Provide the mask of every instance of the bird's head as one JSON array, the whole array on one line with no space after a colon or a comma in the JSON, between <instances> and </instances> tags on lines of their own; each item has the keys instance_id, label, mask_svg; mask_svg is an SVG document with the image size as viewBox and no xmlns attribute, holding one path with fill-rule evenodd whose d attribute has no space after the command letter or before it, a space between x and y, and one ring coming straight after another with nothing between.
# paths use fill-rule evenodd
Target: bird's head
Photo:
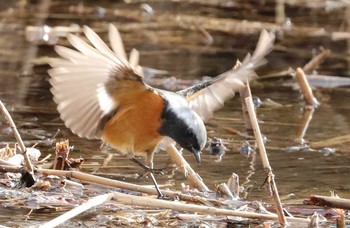
<instances>
[{"instance_id":1,"label":"bird's head","mask_svg":"<svg viewBox=\"0 0 350 228\"><path fill-rule=\"evenodd\" d=\"M201 161L200 153L206 144L207 137L207 133L203 122L201 118L193 111L187 106L181 107L166 107L161 116L163 122L161 127L159 130L160 134L171 138L182 147L187 150L191 152L195 157L198 163L202 162Z\"/></svg>"}]
</instances>

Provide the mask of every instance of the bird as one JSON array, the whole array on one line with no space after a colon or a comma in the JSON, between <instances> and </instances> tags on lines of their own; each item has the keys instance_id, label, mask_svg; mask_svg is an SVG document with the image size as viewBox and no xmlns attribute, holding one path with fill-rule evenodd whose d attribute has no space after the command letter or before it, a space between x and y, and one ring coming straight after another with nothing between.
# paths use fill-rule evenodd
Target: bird
<instances>
[{"instance_id":1,"label":"bird","mask_svg":"<svg viewBox=\"0 0 350 228\"><path fill-rule=\"evenodd\" d=\"M86 40L75 34L68 34L67 39L73 48L57 45L53 48L60 57L49 62L51 67L48 71L53 99L57 104L57 109L66 127L80 137L90 139L100 139L105 143L114 148L145 169L149 171L153 168L153 160L154 154L163 142L176 142L179 146L193 154L198 163L202 162L200 154L206 144L207 134L205 123L213 116L215 111L223 107L224 102L232 98L239 89L244 87L244 83L257 77L255 69L266 62L264 57L273 49L274 41L274 35L264 30L262 31L254 53L247 55L240 65L222 74L182 90L174 92L153 87L145 82L143 75L143 68L139 64L139 52L134 48L127 57L121 36L117 28L113 24L109 24L108 33L110 47L88 26L82 26ZM158 196L162 196L152 172L148 172L158 192ZM145 157L145 164L135 158L139 156Z\"/></svg>"}]
</instances>

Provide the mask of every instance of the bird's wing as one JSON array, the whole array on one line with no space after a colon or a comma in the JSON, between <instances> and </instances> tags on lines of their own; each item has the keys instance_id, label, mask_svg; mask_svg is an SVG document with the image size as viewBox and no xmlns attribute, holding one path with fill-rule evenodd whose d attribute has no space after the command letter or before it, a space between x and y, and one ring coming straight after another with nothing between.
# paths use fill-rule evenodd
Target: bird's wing
<instances>
[{"instance_id":1,"label":"bird's wing","mask_svg":"<svg viewBox=\"0 0 350 228\"><path fill-rule=\"evenodd\" d=\"M213 112L223 107L225 101L233 97L238 90L243 87L244 83L251 80L257 76L254 69L265 63L264 57L272 50L275 37L273 34L263 30L261 33L260 37L253 55L248 54L240 65L218 76L183 90L176 92L185 97L187 100L191 109L195 111L202 119L204 121L206 121L213 116Z\"/></svg>"},{"instance_id":2,"label":"bird's wing","mask_svg":"<svg viewBox=\"0 0 350 228\"><path fill-rule=\"evenodd\" d=\"M62 57L54 60L49 64L53 67L48 72L51 77L50 82L52 86L51 90L54 96L54 100L58 105L58 110L62 119L67 127L71 129L74 133L82 137L90 138L100 138L102 133L101 122L118 108L118 100L111 98L116 96L115 91L119 91L143 89L148 86L143 83L142 76L136 72L139 72L138 57L138 52L134 50L130 57L130 64L128 61L125 53L123 44L118 31L112 24L109 28L109 37L112 48L112 51L93 30L88 27L84 26L83 30L86 37L92 45L75 35L69 34L68 39L71 44L76 50L61 46L55 46L55 50Z\"/></svg>"}]
</instances>

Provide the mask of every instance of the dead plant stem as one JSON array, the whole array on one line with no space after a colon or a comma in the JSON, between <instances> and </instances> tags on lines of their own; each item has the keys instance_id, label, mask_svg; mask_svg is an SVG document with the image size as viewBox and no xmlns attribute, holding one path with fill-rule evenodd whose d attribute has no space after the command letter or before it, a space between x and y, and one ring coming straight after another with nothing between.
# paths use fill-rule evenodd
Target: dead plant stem
<instances>
[{"instance_id":1,"label":"dead plant stem","mask_svg":"<svg viewBox=\"0 0 350 228\"><path fill-rule=\"evenodd\" d=\"M22 153L24 157L25 165L27 169L32 175L34 178L33 171L33 167L31 162L28 156L26 148L20 135L12 118L8 111L1 100L0 101L0 107L3 114L8 122L14 133L14 135L20 147Z\"/></svg>"},{"instance_id":2,"label":"dead plant stem","mask_svg":"<svg viewBox=\"0 0 350 228\"><path fill-rule=\"evenodd\" d=\"M219 208L213 207L205 206L190 204L186 204L176 201L169 201L156 199L147 197L130 195L122 193L115 192L113 198L115 201L125 204L142 206L156 208L170 209L180 211L199 213L208 215L229 216L236 216L246 218L256 219L279 220L278 216L274 215L265 214L250 212L239 211ZM301 218L297 218L288 218L288 222L308 222L308 219Z\"/></svg>"},{"instance_id":3,"label":"dead plant stem","mask_svg":"<svg viewBox=\"0 0 350 228\"><path fill-rule=\"evenodd\" d=\"M47 169L39 169L40 172L45 175L52 175L68 177L73 178L80 180L84 182L92 183L101 185L106 186L114 187L128 190L133 191L144 193L152 195L157 195L157 192L155 188L147 187L139 185L129 183L97 176L76 171L67 171ZM162 190L163 194L169 197L178 197L180 200L196 202L200 202L210 204L210 203L207 199L197 196L192 196L168 190Z\"/></svg>"},{"instance_id":4,"label":"dead plant stem","mask_svg":"<svg viewBox=\"0 0 350 228\"><path fill-rule=\"evenodd\" d=\"M113 197L113 193L109 193L107 194L101 195L94 197L90 199L86 202L79 206L65 213L46 223L42 224L39 228L51 228L55 227L72 218L94 207L96 207L103 204L107 202Z\"/></svg>"},{"instance_id":5,"label":"dead plant stem","mask_svg":"<svg viewBox=\"0 0 350 228\"><path fill-rule=\"evenodd\" d=\"M271 191L272 189L272 195L278 216L279 223L283 228L286 224L286 219L284 215L282 206L278 192L278 191L274 178L274 174L273 174L265 148L260 129L254 108L254 104L253 104L251 96L246 98L245 99L245 100L252 125L254 132L254 133L258 146L264 168L268 177L268 183L270 186Z\"/></svg>"},{"instance_id":6,"label":"dead plant stem","mask_svg":"<svg viewBox=\"0 0 350 228\"><path fill-rule=\"evenodd\" d=\"M312 90L308 82L304 72L301 68L297 68L295 76L295 78L300 87L302 93L305 101L307 104L313 107L317 107L319 104L318 100L314 97Z\"/></svg>"},{"instance_id":7,"label":"dead plant stem","mask_svg":"<svg viewBox=\"0 0 350 228\"><path fill-rule=\"evenodd\" d=\"M173 161L177 166L184 174L191 185L201 191L209 191L209 189L204 183L200 177L191 167L183 157L179 151L177 149L174 144L170 144L166 150L168 154L172 159Z\"/></svg>"}]
</instances>

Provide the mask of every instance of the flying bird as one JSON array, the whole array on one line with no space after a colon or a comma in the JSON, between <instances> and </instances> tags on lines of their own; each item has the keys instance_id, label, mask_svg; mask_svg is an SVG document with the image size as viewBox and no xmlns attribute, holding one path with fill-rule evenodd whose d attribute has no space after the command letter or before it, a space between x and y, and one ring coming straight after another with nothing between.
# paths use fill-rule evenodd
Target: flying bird
<instances>
[{"instance_id":1,"label":"flying bird","mask_svg":"<svg viewBox=\"0 0 350 228\"><path fill-rule=\"evenodd\" d=\"M204 123L213 116L214 112L222 107L226 101L234 96L237 91L244 86L244 83L256 77L254 69L264 63L264 57L273 49L274 36L266 31L262 31L255 51L252 55L248 54L239 66L228 71L218 76L178 92L173 92L155 88L149 85L144 81L142 68L139 64L139 53L134 48L127 59L121 37L116 27L110 23L109 28L109 40L111 48L88 26L82 27L89 44L75 34L68 34L68 40L75 50L62 46L55 46L55 50L62 57L50 61L51 68L47 71L51 77L50 82L52 86L51 91L59 113L66 126L74 133L81 137L92 139L101 139L112 147L124 154L147 170L153 167L153 155L163 140L172 140L185 149L193 154L198 162L201 162L200 152L206 146L207 132ZM145 165L137 160L134 156L145 156ZM151 171L150 174L160 197L161 193Z\"/></svg>"}]
</instances>

